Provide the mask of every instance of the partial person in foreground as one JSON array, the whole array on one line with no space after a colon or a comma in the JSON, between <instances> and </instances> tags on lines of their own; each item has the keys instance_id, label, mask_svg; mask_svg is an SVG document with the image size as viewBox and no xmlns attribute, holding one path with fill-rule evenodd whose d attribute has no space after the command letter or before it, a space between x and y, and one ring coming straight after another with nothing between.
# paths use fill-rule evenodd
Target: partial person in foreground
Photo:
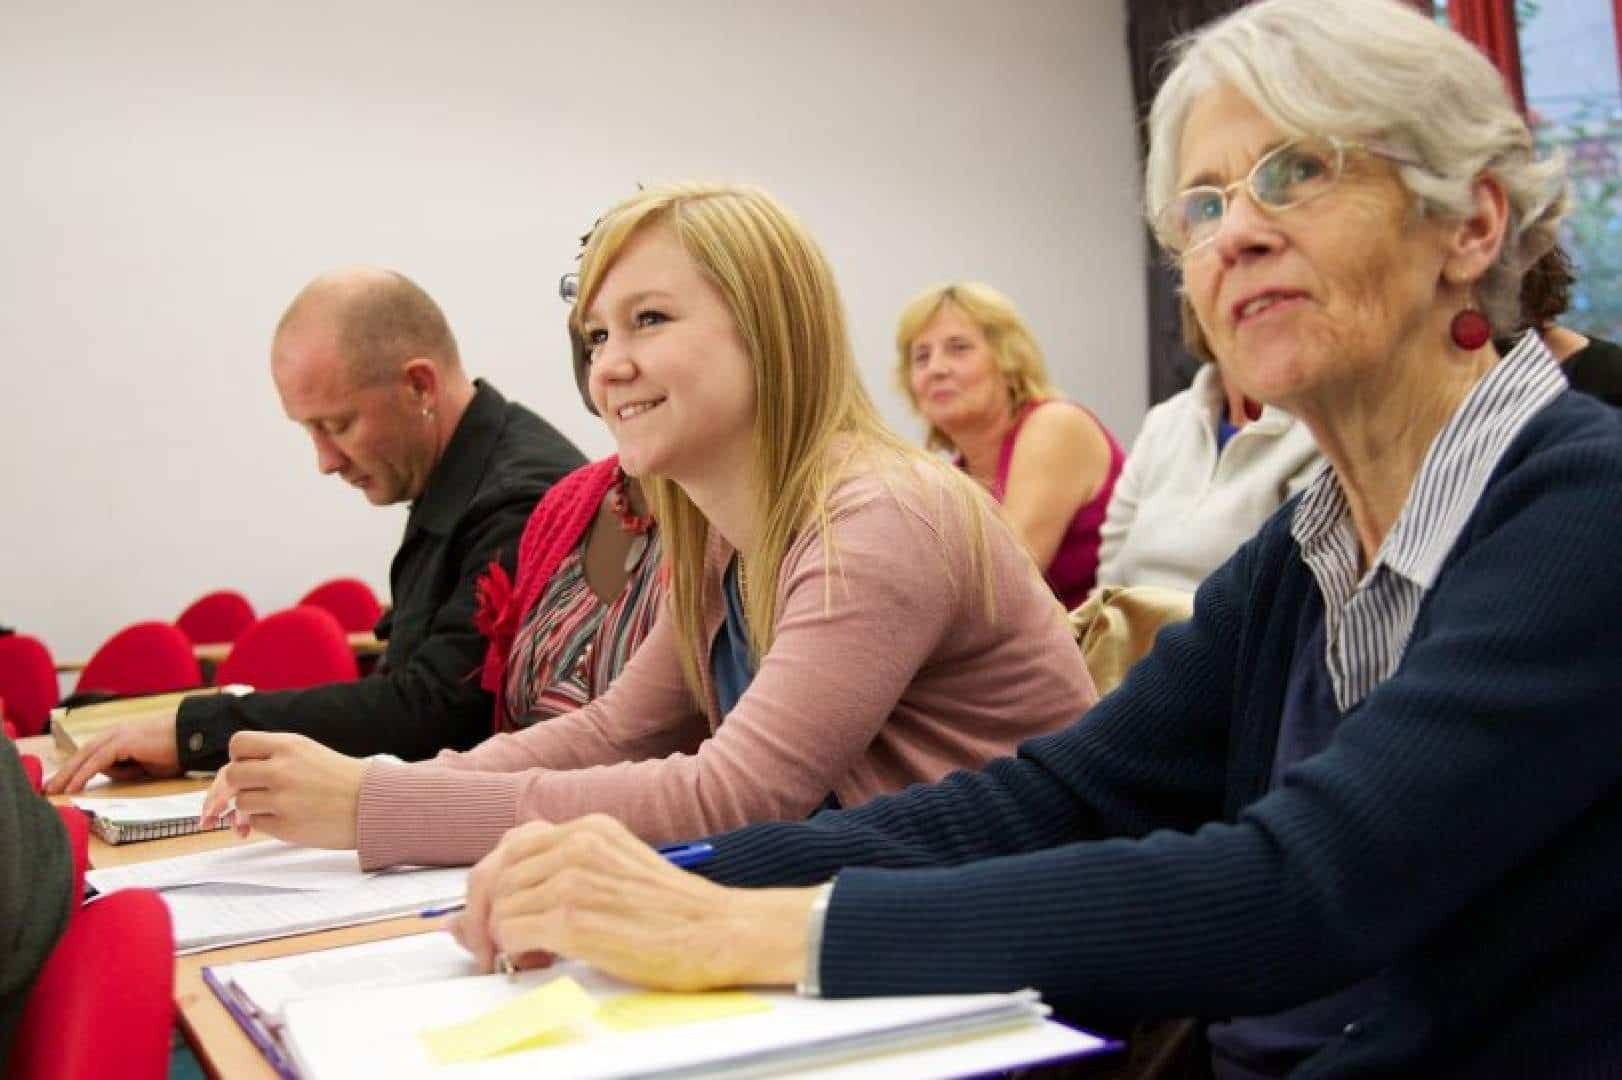
<instances>
[{"instance_id":1,"label":"partial person in foreground","mask_svg":"<svg viewBox=\"0 0 1622 1080\"><path fill-rule=\"evenodd\" d=\"M1622 596L1614 549L1622 528L1622 414L1572 390L1536 334L1499 356L1490 335L1520 326L1520 271L1549 249L1568 200L1562 166L1534 159L1532 138L1490 63L1467 42L1403 4L1384 0L1260 0L1186 40L1151 112L1146 205L1225 377L1249 398L1286 408L1313 432L1331 467L1199 587L1192 620L1163 630L1150 654L1077 725L1023 745L1018 756L853 810L719 835L702 877L673 869L607 819L522 826L474 871L460 935L477 956L561 953L650 986L793 984L830 996L1037 989L1076 1018L1200 1016L1217 1076L1604 1076L1622 1060L1622 727L1617 718Z\"/></svg>"},{"instance_id":2,"label":"partial person in foreground","mask_svg":"<svg viewBox=\"0 0 1622 1080\"><path fill-rule=\"evenodd\" d=\"M392 607L376 628L388 645L376 670L364 679L303 690L191 698L174 709L121 726L78 752L50 781L51 793L76 791L102 770L122 778L217 769L226 758L229 740L238 731L297 731L346 753L425 758L445 748L468 748L490 733L493 698L476 676L487 646L474 621L476 581L494 561L510 574L525 521L549 486L585 461L578 451L547 422L464 371L454 336L439 306L416 283L393 271L355 266L320 275L297 295L278 323L271 349L271 372L284 410L313 440L319 470L359 489L373 506L410 503L404 534L390 569Z\"/></svg>"},{"instance_id":3,"label":"partial person in foreground","mask_svg":"<svg viewBox=\"0 0 1622 1080\"><path fill-rule=\"evenodd\" d=\"M0 1073L9 1059L18 1025L37 975L68 923L73 889L73 864L67 833L56 809L34 791L21 767L16 747L9 739L0 736Z\"/></svg>"},{"instance_id":4,"label":"partial person in foreground","mask_svg":"<svg viewBox=\"0 0 1622 1080\"><path fill-rule=\"evenodd\" d=\"M1050 382L1040 346L1009 299L987 285L972 282L935 285L911 299L901 313L896 334L898 382L929 427L926 443L930 449L952 451L959 466L990 493L1067 610L1080 604L1093 586L1098 563L1099 532L1124 456L1118 442L1088 409L1064 400Z\"/></svg>"},{"instance_id":5,"label":"partial person in foreground","mask_svg":"<svg viewBox=\"0 0 1622 1080\"><path fill-rule=\"evenodd\" d=\"M644 644L605 694L576 711L414 767L356 761L294 736L239 734L205 808L205 821L233 806L239 824L300 843L358 848L363 866L470 863L488 853L514 823L610 813L647 841L662 842L759 821L798 819L981 764L1082 714L1097 696L1057 603L987 496L957 470L903 441L882 424L858 377L831 268L805 228L766 193L746 186L676 185L647 189L612 209L593 231L583 256L573 321L590 350L590 395L618 444L621 468L641 481L659 523L670 574L666 606Z\"/></svg>"},{"instance_id":6,"label":"partial person in foreground","mask_svg":"<svg viewBox=\"0 0 1622 1080\"><path fill-rule=\"evenodd\" d=\"M1182 301L1185 347L1202 362L1191 386L1150 409L1114 488L1101 530L1097 584L1102 587L1156 586L1193 592L1206 575L1226 561L1288 498L1299 492L1317 473L1323 462L1308 428L1281 408L1251 400L1223 378L1221 367L1207 347L1186 297Z\"/></svg>"}]
</instances>

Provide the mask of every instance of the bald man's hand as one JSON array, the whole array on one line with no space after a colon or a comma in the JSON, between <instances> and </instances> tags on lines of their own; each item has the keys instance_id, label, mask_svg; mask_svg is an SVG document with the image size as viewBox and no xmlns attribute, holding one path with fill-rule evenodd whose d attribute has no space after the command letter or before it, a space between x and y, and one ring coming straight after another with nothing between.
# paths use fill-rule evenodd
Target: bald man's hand
<instances>
[{"instance_id":1,"label":"bald man's hand","mask_svg":"<svg viewBox=\"0 0 1622 1080\"><path fill-rule=\"evenodd\" d=\"M175 777L181 774L176 737L176 711L173 706L165 706L145 715L137 715L86 744L55 772L45 786L46 794L77 793L100 771L116 780Z\"/></svg>"}]
</instances>

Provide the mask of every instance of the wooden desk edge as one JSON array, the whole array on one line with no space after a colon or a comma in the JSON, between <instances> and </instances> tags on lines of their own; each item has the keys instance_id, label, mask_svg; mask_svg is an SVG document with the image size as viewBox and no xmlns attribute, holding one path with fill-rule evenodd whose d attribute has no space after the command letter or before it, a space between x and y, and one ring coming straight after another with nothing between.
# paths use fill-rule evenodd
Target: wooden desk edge
<instances>
[{"instance_id":1,"label":"wooden desk edge","mask_svg":"<svg viewBox=\"0 0 1622 1080\"><path fill-rule=\"evenodd\" d=\"M352 651L359 657L381 655L386 649L386 641L377 638L371 630L346 633L347 639ZM229 653L233 643L229 642L209 643L197 643L193 648L194 657L201 662L221 663ZM87 659L60 659L53 662L57 674L70 674L82 671L88 663Z\"/></svg>"}]
</instances>

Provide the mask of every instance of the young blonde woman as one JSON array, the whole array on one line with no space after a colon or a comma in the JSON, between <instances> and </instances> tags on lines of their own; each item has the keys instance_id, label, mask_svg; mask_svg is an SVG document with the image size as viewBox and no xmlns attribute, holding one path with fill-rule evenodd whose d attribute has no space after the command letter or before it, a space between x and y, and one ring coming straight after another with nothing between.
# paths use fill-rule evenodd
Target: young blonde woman
<instances>
[{"instance_id":1,"label":"young blonde woman","mask_svg":"<svg viewBox=\"0 0 1622 1080\"><path fill-rule=\"evenodd\" d=\"M667 608L616 684L583 709L418 766L351 760L296 737L242 734L208 801L210 817L234 801L238 822L299 843L359 848L363 865L467 863L485 855L514 823L609 813L651 843L686 838L749 822L803 818L823 807L846 806L1006 754L1026 738L1070 724L1096 696L1057 607L1016 539L974 485L884 428L859 381L829 265L802 226L765 193L746 187L682 185L645 190L611 210L594 231L582 259L574 321L591 349L590 396L616 439L623 469L641 480L660 525L670 577Z\"/></svg>"},{"instance_id":2,"label":"young blonde woman","mask_svg":"<svg viewBox=\"0 0 1622 1080\"><path fill-rule=\"evenodd\" d=\"M927 446L952 452L958 465L990 492L1066 609L1081 605L1094 583L1099 560L1100 528L1125 456L1115 438L1089 410L1063 399L1049 381L1040 347L1010 299L988 285L968 282L934 285L914 297L901 312L896 333L898 382L929 427Z\"/></svg>"}]
</instances>

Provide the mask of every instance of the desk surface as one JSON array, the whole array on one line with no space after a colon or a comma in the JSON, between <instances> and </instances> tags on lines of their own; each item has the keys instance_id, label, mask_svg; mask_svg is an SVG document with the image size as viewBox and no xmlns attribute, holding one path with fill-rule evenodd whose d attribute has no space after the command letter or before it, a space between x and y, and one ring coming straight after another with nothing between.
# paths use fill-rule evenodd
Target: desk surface
<instances>
[{"instance_id":1,"label":"desk surface","mask_svg":"<svg viewBox=\"0 0 1622 1080\"><path fill-rule=\"evenodd\" d=\"M378 639L372 631L359 631L347 634L350 647L357 657L379 656L386 648L386 641ZM193 646L193 652L198 661L219 664L230 652L233 642L197 644ZM88 662L84 659L67 659L54 662L57 673L70 673L82 671Z\"/></svg>"},{"instance_id":2,"label":"desk surface","mask_svg":"<svg viewBox=\"0 0 1622 1080\"><path fill-rule=\"evenodd\" d=\"M251 1080L277 1080L273 1069L204 982L201 969L213 965L306 952L440 929L449 917L431 920L413 916L274 940L222 948L176 958L175 993L179 1026L200 1063L211 1076ZM176 856L246 842L229 829L113 846L90 834L89 857L93 869ZM163 780L112 784L92 794L162 795L197 790L208 782L197 780ZM59 763L59 754L51 737L38 736L17 741L19 750L43 758L48 772ZM57 796L51 801L68 802L66 796Z\"/></svg>"}]
</instances>

